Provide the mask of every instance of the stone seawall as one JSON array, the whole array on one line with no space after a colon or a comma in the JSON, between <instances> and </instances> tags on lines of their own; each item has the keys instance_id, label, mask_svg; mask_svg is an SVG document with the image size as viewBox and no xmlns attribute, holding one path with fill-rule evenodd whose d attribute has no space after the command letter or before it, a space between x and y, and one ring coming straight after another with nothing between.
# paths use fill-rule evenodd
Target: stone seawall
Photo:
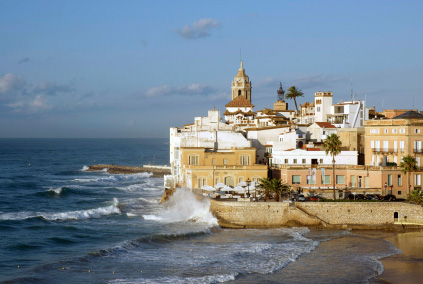
<instances>
[{"instance_id":1,"label":"stone seawall","mask_svg":"<svg viewBox=\"0 0 423 284\"><path fill-rule=\"evenodd\" d=\"M170 169L162 167L152 166L137 167L131 166L111 165L103 164L99 164L97 165L93 165L89 166L88 171L100 171L106 168L108 172L114 174L131 174L148 172L153 174L153 177L162 177L165 175L170 174Z\"/></svg>"},{"instance_id":2,"label":"stone seawall","mask_svg":"<svg viewBox=\"0 0 423 284\"><path fill-rule=\"evenodd\" d=\"M292 204L284 202L232 202L211 200L210 210L216 217L222 227L239 228L257 228L291 226L300 226L330 228L354 228L359 229L390 228L394 227L395 217L402 219L420 220L423 224L423 209L421 206L404 203L332 203L328 202L314 203L308 202Z\"/></svg>"}]
</instances>

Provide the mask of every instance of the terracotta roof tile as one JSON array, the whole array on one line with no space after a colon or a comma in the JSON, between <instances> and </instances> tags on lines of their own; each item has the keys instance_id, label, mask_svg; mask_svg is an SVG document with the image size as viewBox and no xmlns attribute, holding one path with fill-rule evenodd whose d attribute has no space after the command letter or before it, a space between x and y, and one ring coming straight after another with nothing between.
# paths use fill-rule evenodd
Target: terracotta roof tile
<instances>
[{"instance_id":1,"label":"terracotta roof tile","mask_svg":"<svg viewBox=\"0 0 423 284\"><path fill-rule=\"evenodd\" d=\"M323 127L326 128L335 128L337 127L328 122L316 122L316 124L323 128Z\"/></svg>"},{"instance_id":2,"label":"terracotta roof tile","mask_svg":"<svg viewBox=\"0 0 423 284\"><path fill-rule=\"evenodd\" d=\"M224 106L227 107L253 107L255 106L244 97L245 96L240 95Z\"/></svg>"}]
</instances>

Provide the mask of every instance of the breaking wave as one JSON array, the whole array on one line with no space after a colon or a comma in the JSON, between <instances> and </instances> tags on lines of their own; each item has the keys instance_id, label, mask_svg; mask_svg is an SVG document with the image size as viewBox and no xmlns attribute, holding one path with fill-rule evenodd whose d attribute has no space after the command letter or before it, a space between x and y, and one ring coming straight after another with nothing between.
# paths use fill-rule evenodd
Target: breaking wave
<instances>
[{"instance_id":1,"label":"breaking wave","mask_svg":"<svg viewBox=\"0 0 423 284\"><path fill-rule=\"evenodd\" d=\"M86 171L90 168L87 166L85 164L81 170L82 171Z\"/></svg>"},{"instance_id":2,"label":"breaking wave","mask_svg":"<svg viewBox=\"0 0 423 284\"><path fill-rule=\"evenodd\" d=\"M185 188L178 188L166 203L164 208L156 215L143 215L144 220L148 220L159 221L164 223L185 222L190 222L203 223L212 226L218 226L217 220L211 213L209 209L210 207L210 200L208 199L198 200L196 196L189 190Z\"/></svg>"},{"instance_id":3,"label":"breaking wave","mask_svg":"<svg viewBox=\"0 0 423 284\"><path fill-rule=\"evenodd\" d=\"M173 284L209 284L220 283L235 280L235 277L239 274L236 273L232 274L212 275L200 277L176 277L178 276L170 277L159 277L151 279L140 278L136 279L115 279L109 282L111 284L131 284L135 283L144 284L168 284L166 283Z\"/></svg>"},{"instance_id":4,"label":"breaking wave","mask_svg":"<svg viewBox=\"0 0 423 284\"><path fill-rule=\"evenodd\" d=\"M102 207L93 209L74 211L54 213L46 212L28 212L24 211L15 213L6 213L0 215L0 220L22 220L34 218L40 218L51 221L55 221L78 220L82 220L94 218L102 218L100 217L116 214L121 214L121 210L118 208L119 204L118 200L114 197L113 204L106 207Z\"/></svg>"}]
</instances>

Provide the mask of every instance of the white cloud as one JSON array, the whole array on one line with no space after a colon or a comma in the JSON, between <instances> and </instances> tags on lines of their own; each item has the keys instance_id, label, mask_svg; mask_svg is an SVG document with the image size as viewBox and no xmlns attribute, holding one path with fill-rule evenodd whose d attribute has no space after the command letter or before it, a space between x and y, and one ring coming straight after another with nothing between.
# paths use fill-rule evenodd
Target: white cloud
<instances>
[{"instance_id":1,"label":"white cloud","mask_svg":"<svg viewBox=\"0 0 423 284\"><path fill-rule=\"evenodd\" d=\"M24 88L26 84L24 80L19 76L10 73L8 73L3 76L4 77L0 77L0 94L9 94L14 93L18 91L20 91Z\"/></svg>"},{"instance_id":2,"label":"white cloud","mask_svg":"<svg viewBox=\"0 0 423 284\"><path fill-rule=\"evenodd\" d=\"M147 90L146 95L148 97L173 96L171 95L188 96L199 95L206 96L213 93L214 89L209 86L196 83L187 86L177 87L173 87L166 85L154 87Z\"/></svg>"},{"instance_id":3,"label":"white cloud","mask_svg":"<svg viewBox=\"0 0 423 284\"><path fill-rule=\"evenodd\" d=\"M197 39L210 36L211 34L211 30L214 29L219 28L221 25L218 21L213 19L208 18L204 18L194 22L192 26L188 25L185 26L181 29L179 29L175 30L176 33L186 39Z\"/></svg>"}]
</instances>

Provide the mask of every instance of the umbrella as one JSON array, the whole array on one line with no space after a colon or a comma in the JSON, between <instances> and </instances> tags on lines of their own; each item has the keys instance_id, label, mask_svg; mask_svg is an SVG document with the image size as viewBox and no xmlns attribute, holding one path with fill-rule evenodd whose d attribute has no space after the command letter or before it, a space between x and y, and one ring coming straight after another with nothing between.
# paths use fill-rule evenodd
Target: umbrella
<instances>
[{"instance_id":1,"label":"umbrella","mask_svg":"<svg viewBox=\"0 0 423 284\"><path fill-rule=\"evenodd\" d=\"M246 187L247 185L247 183L245 182L241 182L237 184L237 186L242 187Z\"/></svg>"},{"instance_id":2,"label":"umbrella","mask_svg":"<svg viewBox=\"0 0 423 284\"><path fill-rule=\"evenodd\" d=\"M238 193L245 193L246 190L244 190L246 189L240 186L238 186L233 189L233 190Z\"/></svg>"},{"instance_id":3,"label":"umbrella","mask_svg":"<svg viewBox=\"0 0 423 284\"><path fill-rule=\"evenodd\" d=\"M227 192L230 191L234 191L234 189L228 186L226 186L222 188L218 191L223 191Z\"/></svg>"},{"instance_id":4,"label":"umbrella","mask_svg":"<svg viewBox=\"0 0 423 284\"><path fill-rule=\"evenodd\" d=\"M222 183L219 183L215 185L216 190L217 189L226 187L226 185Z\"/></svg>"},{"instance_id":5,"label":"umbrella","mask_svg":"<svg viewBox=\"0 0 423 284\"><path fill-rule=\"evenodd\" d=\"M205 185L200 188L207 191L215 191L217 190L213 187L208 185Z\"/></svg>"}]
</instances>

